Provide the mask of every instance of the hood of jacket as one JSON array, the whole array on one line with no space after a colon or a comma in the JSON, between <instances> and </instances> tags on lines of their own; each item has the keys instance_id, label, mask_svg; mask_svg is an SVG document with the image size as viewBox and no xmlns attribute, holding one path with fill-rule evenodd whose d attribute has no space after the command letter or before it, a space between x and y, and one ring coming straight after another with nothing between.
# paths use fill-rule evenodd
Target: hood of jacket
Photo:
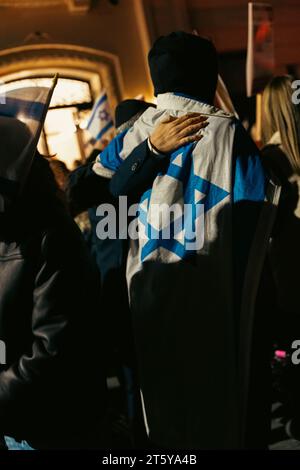
<instances>
[{"instance_id":1,"label":"hood of jacket","mask_svg":"<svg viewBox=\"0 0 300 470\"><path fill-rule=\"evenodd\" d=\"M32 139L32 135L28 127L22 122L16 118L0 116L0 214L5 213L14 203L18 199L21 190L26 181L32 164L33 154L31 145Z\"/></svg>"}]
</instances>

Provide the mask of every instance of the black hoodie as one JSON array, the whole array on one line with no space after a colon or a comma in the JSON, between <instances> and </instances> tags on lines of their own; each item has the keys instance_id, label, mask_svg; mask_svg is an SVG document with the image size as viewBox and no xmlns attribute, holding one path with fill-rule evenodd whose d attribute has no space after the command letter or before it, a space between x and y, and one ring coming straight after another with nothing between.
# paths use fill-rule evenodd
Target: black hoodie
<instances>
[{"instance_id":1,"label":"black hoodie","mask_svg":"<svg viewBox=\"0 0 300 470\"><path fill-rule=\"evenodd\" d=\"M103 343L105 337L101 322L100 287L97 271L90 260L79 231L57 198L54 180L46 161L40 157L26 157L23 151L26 144L26 128L16 123L7 136L0 121L0 136L5 136L0 145L1 176L0 195L4 203L0 217L0 338L6 345L6 365L0 365L0 435L7 435L19 440L25 439L34 448L96 448L104 445L102 438L102 424L105 416L106 398ZM8 187L16 190L8 191Z\"/></svg>"}]
</instances>

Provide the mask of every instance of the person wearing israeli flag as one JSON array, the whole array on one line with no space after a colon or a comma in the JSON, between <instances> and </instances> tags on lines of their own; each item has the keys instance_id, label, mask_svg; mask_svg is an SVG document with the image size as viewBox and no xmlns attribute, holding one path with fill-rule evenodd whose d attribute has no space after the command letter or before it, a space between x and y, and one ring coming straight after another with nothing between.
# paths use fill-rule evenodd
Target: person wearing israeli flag
<instances>
[{"instance_id":1,"label":"person wearing israeli flag","mask_svg":"<svg viewBox=\"0 0 300 470\"><path fill-rule=\"evenodd\" d=\"M262 329L257 331L257 314L256 303L270 236L275 218L280 190L265 174L258 149L235 116L213 106L218 74L217 53L210 40L182 32L176 32L156 40L149 54L149 64L157 101L157 109L148 109L125 135L117 136L98 158L95 170L113 172L111 186L114 196L133 193L140 202L135 236L131 239L127 265L127 278L137 349L145 422L150 439L157 445L166 448L240 449L267 446L268 426L268 404L264 399L268 393L254 394L256 372L269 363L266 355L260 355ZM194 111L207 117L209 125L202 131L202 142L186 142L174 151L165 147L168 157L167 167L148 178L143 165L132 167L133 152L148 138L148 145L156 147L154 129L159 123L167 125L168 115L177 118ZM180 208L179 215L157 217L157 207ZM177 136L182 133L177 126ZM261 322L267 322L263 315Z\"/></svg>"},{"instance_id":2,"label":"person wearing israeli flag","mask_svg":"<svg viewBox=\"0 0 300 470\"><path fill-rule=\"evenodd\" d=\"M6 363L0 365L0 443L9 450L100 448L108 445L106 436L110 433L103 427L106 416L106 378L104 373L103 328L100 297L101 287L99 276L90 258L80 233L57 196L57 186L47 161L38 154L36 148L55 84L52 88L37 87L15 90L6 94L5 104L0 105L0 338L6 349Z\"/></svg>"},{"instance_id":3,"label":"person wearing israeli flag","mask_svg":"<svg viewBox=\"0 0 300 470\"><path fill-rule=\"evenodd\" d=\"M106 218L97 213L97 207L108 206L116 213L119 219L120 213L118 199L113 197L109 189L113 171L103 167L97 158L96 163L94 155L100 153L95 149L91 156L91 161L71 173L67 188L68 201L71 212L74 216L87 208L92 227L91 246L92 253L95 257L102 278L102 301L104 308L107 312L107 335L110 339L107 353L111 362L117 363L117 369L126 372L120 376L120 382L124 383L125 376L127 396L127 414L133 433L133 438L136 445L144 447L145 443L145 432L144 427L141 423L140 399L138 386L136 360L126 282L126 263L128 251L128 240L117 236L112 239L108 237L103 238L97 237L97 226ZM168 159L167 155L160 154L150 147L147 139L135 149L131 157L132 163L127 172L126 178L139 174L131 170L140 164L143 169L143 174L147 173L147 178L161 170ZM153 104L134 99L127 99L118 104L115 111L116 136L124 136L129 130L137 119L149 108L156 108ZM179 146L183 138L174 133L175 119L169 118L170 123L167 127L160 123L155 130L154 139L158 148L163 147L167 138L169 150L174 150ZM195 132L205 126L206 118L197 114L185 116L178 121L187 136L193 140L201 138ZM189 128L192 122L193 136ZM117 288L118 296L114 295ZM127 219L125 216L126 224L127 231Z\"/></svg>"}]
</instances>

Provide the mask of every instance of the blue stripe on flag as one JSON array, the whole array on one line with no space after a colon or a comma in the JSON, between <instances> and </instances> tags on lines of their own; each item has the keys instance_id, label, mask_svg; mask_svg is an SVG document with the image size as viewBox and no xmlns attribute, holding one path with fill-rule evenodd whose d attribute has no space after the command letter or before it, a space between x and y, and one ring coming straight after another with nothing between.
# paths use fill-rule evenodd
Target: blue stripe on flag
<instances>
[{"instance_id":1,"label":"blue stripe on flag","mask_svg":"<svg viewBox=\"0 0 300 470\"><path fill-rule=\"evenodd\" d=\"M12 98L7 97L5 105L0 105L0 115L8 117L17 117L21 112L28 119L32 119L38 121L41 117L45 108L45 104L40 102L34 102Z\"/></svg>"},{"instance_id":2,"label":"blue stripe on flag","mask_svg":"<svg viewBox=\"0 0 300 470\"><path fill-rule=\"evenodd\" d=\"M113 121L110 121L99 133L96 138L96 141L100 140L105 133L111 128L112 128L114 124L113 125Z\"/></svg>"},{"instance_id":3,"label":"blue stripe on flag","mask_svg":"<svg viewBox=\"0 0 300 470\"><path fill-rule=\"evenodd\" d=\"M117 171L123 162L123 160L120 156L121 152L123 148L123 144L124 138L127 132L127 129L116 136L105 148L100 154L97 159L104 167L114 171Z\"/></svg>"},{"instance_id":4,"label":"blue stripe on flag","mask_svg":"<svg viewBox=\"0 0 300 470\"><path fill-rule=\"evenodd\" d=\"M265 187L266 179L263 167L259 155L250 155L247 157L237 157L236 164L234 185L233 198L235 203L245 200L248 201L263 201L265 197Z\"/></svg>"},{"instance_id":5,"label":"blue stripe on flag","mask_svg":"<svg viewBox=\"0 0 300 470\"><path fill-rule=\"evenodd\" d=\"M87 126L88 130L95 117L95 115L97 111L101 105L102 104L107 100L107 96L105 93L98 101L95 105Z\"/></svg>"}]
</instances>

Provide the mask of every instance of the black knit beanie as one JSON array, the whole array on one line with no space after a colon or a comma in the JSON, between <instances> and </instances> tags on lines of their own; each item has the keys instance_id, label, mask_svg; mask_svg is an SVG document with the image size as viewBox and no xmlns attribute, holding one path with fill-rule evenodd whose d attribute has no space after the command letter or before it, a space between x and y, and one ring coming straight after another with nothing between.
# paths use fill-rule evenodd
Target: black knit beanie
<instances>
[{"instance_id":1,"label":"black knit beanie","mask_svg":"<svg viewBox=\"0 0 300 470\"><path fill-rule=\"evenodd\" d=\"M149 53L148 58L151 75L156 95L168 92L177 92L186 94L212 104L213 102L216 89L218 73L217 53L213 43L207 39L195 35L182 32L173 32L156 40L152 48Z\"/></svg>"}]
</instances>

